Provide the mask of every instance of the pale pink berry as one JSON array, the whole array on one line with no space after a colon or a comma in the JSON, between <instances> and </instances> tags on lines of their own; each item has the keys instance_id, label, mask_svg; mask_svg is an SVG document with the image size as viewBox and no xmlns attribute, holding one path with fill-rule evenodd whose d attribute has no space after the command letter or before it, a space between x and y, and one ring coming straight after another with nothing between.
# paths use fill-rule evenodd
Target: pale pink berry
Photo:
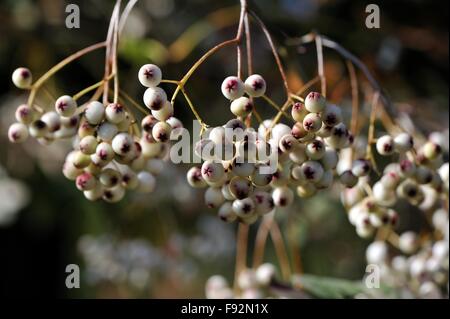
<instances>
[{"instance_id":1,"label":"pale pink berry","mask_svg":"<svg viewBox=\"0 0 450 319\"><path fill-rule=\"evenodd\" d=\"M157 111L161 109L165 104L167 101L167 96L166 92L162 89L158 87L150 87L145 91L144 96L144 104L151 110Z\"/></svg>"},{"instance_id":2,"label":"pale pink berry","mask_svg":"<svg viewBox=\"0 0 450 319\"><path fill-rule=\"evenodd\" d=\"M8 137L11 142L16 143L22 143L27 140L28 136L29 136L28 129L26 125L22 123L13 123L9 128L8 133Z\"/></svg>"},{"instance_id":3,"label":"pale pink berry","mask_svg":"<svg viewBox=\"0 0 450 319\"><path fill-rule=\"evenodd\" d=\"M27 124L29 124L33 121L35 116L35 112L32 108L25 104L22 105L21 105L16 109L15 116L16 120L21 123L29 125Z\"/></svg>"},{"instance_id":4,"label":"pale pink berry","mask_svg":"<svg viewBox=\"0 0 450 319\"><path fill-rule=\"evenodd\" d=\"M305 131L313 133L317 132L321 129L322 125L322 121L320 115L316 113L311 113L307 115L306 115L303 121L303 127L305 130Z\"/></svg>"},{"instance_id":5,"label":"pale pink berry","mask_svg":"<svg viewBox=\"0 0 450 319\"><path fill-rule=\"evenodd\" d=\"M255 74L253 74L247 78L244 84L245 86L245 91L249 96L254 97L260 97L264 95L266 90L266 83L264 79L261 75Z\"/></svg>"},{"instance_id":6,"label":"pale pink berry","mask_svg":"<svg viewBox=\"0 0 450 319\"><path fill-rule=\"evenodd\" d=\"M32 81L32 74L30 70L22 67L15 70L12 75L12 80L14 84L17 88L24 89L28 89L31 87Z\"/></svg>"},{"instance_id":7,"label":"pale pink berry","mask_svg":"<svg viewBox=\"0 0 450 319\"><path fill-rule=\"evenodd\" d=\"M250 99L246 97L241 97L232 101L231 106L230 104L230 109L233 114L238 117L244 118L249 114L250 114L253 109L253 105Z\"/></svg>"},{"instance_id":8,"label":"pale pink berry","mask_svg":"<svg viewBox=\"0 0 450 319\"><path fill-rule=\"evenodd\" d=\"M58 98L55 103L55 109L58 114L64 117L71 117L75 112L77 108L77 103L71 96L65 95Z\"/></svg>"},{"instance_id":9,"label":"pale pink berry","mask_svg":"<svg viewBox=\"0 0 450 319\"><path fill-rule=\"evenodd\" d=\"M85 172L86 173L83 173L76 178L76 187L81 191L91 190L95 188L97 183L97 181L95 177L89 173Z\"/></svg>"},{"instance_id":10,"label":"pale pink berry","mask_svg":"<svg viewBox=\"0 0 450 319\"><path fill-rule=\"evenodd\" d=\"M314 113L318 113L322 112L325 108L326 104L326 100L325 99L320 93L316 92L310 92L305 99L305 107L309 112Z\"/></svg>"},{"instance_id":11,"label":"pale pink berry","mask_svg":"<svg viewBox=\"0 0 450 319\"><path fill-rule=\"evenodd\" d=\"M121 104L115 103L111 103L106 107L105 112L106 118L110 123L117 124L125 120L126 114L125 109Z\"/></svg>"},{"instance_id":12,"label":"pale pink berry","mask_svg":"<svg viewBox=\"0 0 450 319\"><path fill-rule=\"evenodd\" d=\"M226 78L223 82L221 87L222 93L227 99L231 100L235 100L243 96L245 91L245 87L243 82L240 78L233 76L231 76Z\"/></svg>"},{"instance_id":13,"label":"pale pink berry","mask_svg":"<svg viewBox=\"0 0 450 319\"><path fill-rule=\"evenodd\" d=\"M157 66L153 64L146 64L141 67L138 73L138 78L141 84L146 87L155 87L159 85L162 79L162 74L161 69Z\"/></svg>"},{"instance_id":14,"label":"pale pink berry","mask_svg":"<svg viewBox=\"0 0 450 319\"><path fill-rule=\"evenodd\" d=\"M102 103L101 103L97 101L93 101L88 104L86 109L85 114L86 119L89 124L96 125L100 123L103 119L104 118L105 108Z\"/></svg>"}]
</instances>

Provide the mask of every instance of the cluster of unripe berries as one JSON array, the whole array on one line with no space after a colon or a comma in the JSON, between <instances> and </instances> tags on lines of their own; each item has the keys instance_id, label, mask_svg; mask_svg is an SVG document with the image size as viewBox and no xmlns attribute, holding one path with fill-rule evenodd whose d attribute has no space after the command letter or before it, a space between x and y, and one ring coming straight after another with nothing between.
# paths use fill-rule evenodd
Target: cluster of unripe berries
<instances>
[{"instance_id":1,"label":"cluster of unripe berries","mask_svg":"<svg viewBox=\"0 0 450 319\"><path fill-rule=\"evenodd\" d=\"M238 298L247 299L259 299L273 297L278 297L270 290L271 286L276 280L276 269L274 265L269 263L266 263L259 266L255 269L246 269L240 272L237 279L237 283L239 290L238 294L235 293L223 276L215 275L208 279L205 286L205 290L206 298L211 299L240 299Z\"/></svg>"},{"instance_id":2,"label":"cluster of unripe berries","mask_svg":"<svg viewBox=\"0 0 450 319\"><path fill-rule=\"evenodd\" d=\"M362 237L371 237L375 230L382 227L394 227L398 220L398 215L393 209L401 199L423 211L427 212L440 206L445 196L448 196L449 166L443 159L442 145L432 141L428 141L414 154L414 140L409 134L403 133L393 138L386 135L377 140L376 149L381 156L391 156L397 153L397 159L385 167L382 176L371 187L368 180L364 179L353 187L344 191L342 198L344 205L349 208L349 220L356 228L358 234Z\"/></svg>"},{"instance_id":3,"label":"cluster of unripe berries","mask_svg":"<svg viewBox=\"0 0 450 319\"><path fill-rule=\"evenodd\" d=\"M449 252L448 237L444 239L436 241L428 240L420 246L418 235L413 232L409 231L402 234L399 239L399 249L402 254L393 254L389 249L388 245L383 241L375 241L368 246L366 253L367 263L380 267L381 282L388 284L391 288L398 289L404 298L425 298L438 299L448 295ZM446 226L448 234L448 213Z\"/></svg>"},{"instance_id":4,"label":"cluster of unripe berries","mask_svg":"<svg viewBox=\"0 0 450 319\"><path fill-rule=\"evenodd\" d=\"M231 111L236 117L223 126L210 129L196 147L197 154L204 160L203 166L192 167L187 176L188 182L195 188L209 187L205 193L205 203L212 208L218 208L219 217L225 221L230 222L237 220L246 223L253 223L261 216L272 211L277 207L287 207L293 203L296 192L299 197L306 198L331 187L335 179L335 170L339 160L338 150L352 145L352 136L342 121L342 113L338 106L327 103L324 97L318 93L310 92L303 103L299 102L292 105L292 117L296 123L291 127L281 123L273 125L270 119L263 121L257 131L245 126L244 121L253 109L252 99L264 95L266 87L264 79L258 75L252 75L243 83L238 77L227 77L222 84L222 94L231 101ZM343 178L346 182L350 178L357 181L358 177L368 174L367 160L356 160L350 177L346 172ZM204 148L233 150L232 156L227 158L210 156L204 152ZM227 128L233 132L237 130L242 133L235 133L231 139L226 135ZM274 168L265 172L260 168ZM245 92L249 97L244 97Z\"/></svg>"},{"instance_id":5,"label":"cluster of unripe berries","mask_svg":"<svg viewBox=\"0 0 450 319\"><path fill-rule=\"evenodd\" d=\"M163 160L169 148L168 142L171 130L182 126L180 121L173 117L173 108L169 108L162 90L156 87L161 80L161 70L155 65L145 65L139 72L139 80L148 87L144 99L152 114L145 117L141 122L142 132L138 136L134 129L134 117L123 105L116 103L103 104L97 101L91 101L81 108L71 96L65 95L58 98L55 103L54 111L42 113L27 105L20 105L16 111L17 123L11 125L8 134L12 142L24 142L29 135L46 144L58 139L72 138L74 150L67 155L62 172L67 179L75 181L76 187L90 200L102 199L108 202L118 202L123 198L127 189L145 193L153 192L156 186L155 175L159 174L163 168ZM13 81L19 88L28 88L31 83L25 85L19 77L24 74L23 68L13 73Z\"/></svg>"}]
</instances>

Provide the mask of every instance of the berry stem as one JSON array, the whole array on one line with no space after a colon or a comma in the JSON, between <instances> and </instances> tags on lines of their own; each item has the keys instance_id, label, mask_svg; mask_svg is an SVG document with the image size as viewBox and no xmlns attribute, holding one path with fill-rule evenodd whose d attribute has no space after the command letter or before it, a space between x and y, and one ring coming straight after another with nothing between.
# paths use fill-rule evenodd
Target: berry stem
<instances>
[{"instance_id":1,"label":"berry stem","mask_svg":"<svg viewBox=\"0 0 450 319\"><path fill-rule=\"evenodd\" d=\"M270 234L274 245L278 260L279 261L283 279L286 281L290 280L292 273L290 265L289 257L287 251L280 229L276 221L274 219L271 225L270 230Z\"/></svg>"},{"instance_id":2,"label":"berry stem","mask_svg":"<svg viewBox=\"0 0 450 319\"><path fill-rule=\"evenodd\" d=\"M235 270L234 285L234 289L236 292L239 288L237 282L239 275L247 266L247 262L246 260L247 256L248 244L248 240L249 226L240 222L238 226L236 245L236 253Z\"/></svg>"},{"instance_id":3,"label":"berry stem","mask_svg":"<svg viewBox=\"0 0 450 319\"><path fill-rule=\"evenodd\" d=\"M261 20L255 12L251 11L250 12L250 13L257 22L259 25L265 36L270 47L275 60L284 85L288 101L290 101L290 97L291 91L289 87L286 74L277 50L272 39L271 35L263 21Z\"/></svg>"},{"instance_id":4,"label":"berry stem","mask_svg":"<svg viewBox=\"0 0 450 319\"><path fill-rule=\"evenodd\" d=\"M135 107L141 112L145 115L147 115L150 113L136 101L129 95L125 92L123 90L119 90L119 95L123 97L125 99L131 104Z\"/></svg>"},{"instance_id":5,"label":"berry stem","mask_svg":"<svg viewBox=\"0 0 450 319\"><path fill-rule=\"evenodd\" d=\"M265 248L271 224L273 221L273 216L265 215L261 223L258 228L255 241L255 246L253 254L253 268L255 269L262 264L264 257Z\"/></svg>"},{"instance_id":6,"label":"berry stem","mask_svg":"<svg viewBox=\"0 0 450 319\"><path fill-rule=\"evenodd\" d=\"M40 88L47 80L64 67L83 56L89 53L102 48L106 47L106 42L102 42L95 44L85 48L75 53L63 60L53 67L48 71L33 84L28 100L28 105L33 108L34 101L37 93Z\"/></svg>"},{"instance_id":7,"label":"berry stem","mask_svg":"<svg viewBox=\"0 0 450 319\"><path fill-rule=\"evenodd\" d=\"M76 101L83 96L92 91L102 86L105 82L106 81L110 79L114 76L114 74L110 74L107 78L100 81L82 90L74 95L73 94L73 99Z\"/></svg>"},{"instance_id":8,"label":"berry stem","mask_svg":"<svg viewBox=\"0 0 450 319\"><path fill-rule=\"evenodd\" d=\"M372 144L376 143L375 138L375 124L378 106L380 95L378 91L374 93L372 99L370 118L368 134L368 139L366 151L366 158L370 160L374 169L375 172L379 175L380 175L373 153L372 148Z\"/></svg>"},{"instance_id":9,"label":"berry stem","mask_svg":"<svg viewBox=\"0 0 450 319\"><path fill-rule=\"evenodd\" d=\"M284 110L282 110L280 106L266 95L262 95L264 96L261 96L266 102L280 113L287 119L291 121L292 121L292 117L288 116Z\"/></svg>"},{"instance_id":10,"label":"berry stem","mask_svg":"<svg viewBox=\"0 0 450 319\"><path fill-rule=\"evenodd\" d=\"M326 97L327 90L326 89L326 80L324 66L323 47L322 43L322 39L320 35L316 35L315 38L316 50L317 54L318 74L320 79L321 85L321 92L324 97Z\"/></svg>"},{"instance_id":11,"label":"berry stem","mask_svg":"<svg viewBox=\"0 0 450 319\"><path fill-rule=\"evenodd\" d=\"M207 126L198 113L194 106L185 89L183 87L181 90L184 97L194 115L199 122L202 127L202 129L206 127L208 127Z\"/></svg>"}]
</instances>

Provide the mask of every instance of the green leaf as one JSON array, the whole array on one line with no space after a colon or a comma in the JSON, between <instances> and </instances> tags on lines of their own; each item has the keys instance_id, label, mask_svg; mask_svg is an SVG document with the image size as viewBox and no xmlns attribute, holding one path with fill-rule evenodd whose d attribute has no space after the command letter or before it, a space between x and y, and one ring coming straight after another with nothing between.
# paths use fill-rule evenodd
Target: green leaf
<instances>
[{"instance_id":1,"label":"green leaf","mask_svg":"<svg viewBox=\"0 0 450 319\"><path fill-rule=\"evenodd\" d=\"M325 299L335 299L352 298L356 295L363 292L364 288L361 281L353 281L326 277L322 277L311 275L299 275L294 277L293 284L316 298Z\"/></svg>"}]
</instances>

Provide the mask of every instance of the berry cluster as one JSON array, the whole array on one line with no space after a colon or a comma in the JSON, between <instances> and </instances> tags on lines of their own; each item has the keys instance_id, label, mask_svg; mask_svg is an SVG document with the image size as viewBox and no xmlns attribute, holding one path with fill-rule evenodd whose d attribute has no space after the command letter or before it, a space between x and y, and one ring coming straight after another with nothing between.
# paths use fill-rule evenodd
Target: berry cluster
<instances>
[{"instance_id":1,"label":"berry cluster","mask_svg":"<svg viewBox=\"0 0 450 319\"><path fill-rule=\"evenodd\" d=\"M271 297L277 297L271 290L271 284L276 281L276 269L274 265L269 263L266 263L259 266L255 269L246 269L241 271L237 279L237 283L239 290L239 294L236 294L229 285L227 281L223 276L215 275L209 278L206 283L205 288L206 298L211 299L229 299L233 298L252 299L259 299Z\"/></svg>"},{"instance_id":2,"label":"berry cluster","mask_svg":"<svg viewBox=\"0 0 450 319\"><path fill-rule=\"evenodd\" d=\"M245 120L253 110L253 99L265 95L266 83L260 75L252 75L244 83L237 77L231 76L226 78L222 85L222 94L231 101L230 110L236 117L223 126L209 129L196 147L196 153L204 160L203 165L191 168L187 175L189 184L197 188L209 187L205 193L205 202L209 208L218 208L218 214L221 219L228 222L238 220L245 223L253 223L261 216L272 211L277 207L288 207L294 202L294 187L299 197L311 197L319 191L330 188L334 182L335 169L339 161L338 150L350 146L352 142L352 137L342 120L342 114L339 106L328 104L321 94L314 92L308 94L303 105L300 101L293 104L291 114L295 124L291 127L285 124L275 123L271 120L264 120L256 131L244 124ZM369 170L366 160L355 161L352 172L345 172L341 178L347 185L360 177L368 174ZM211 155L210 150L231 150L231 156L223 156L223 152ZM228 128L233 134L226 134Z\"/></svg>"},{"instance_id":3,"label":"berry cluster","mask_svg":"<svg viewBox=\"0 0 450 319\"><path fill-rule=\"evenodd\" d=\"M104 104L95 100L79 107L75 99L67 94L56 99L54 111L42 112L27 105L20 105L16 111L16 123L11 125L8 132L9 140L16 143L24 142L29 135L35 138L42 144L48 144L60 139L73 139L73 150L67 155L62 171L67 179L75 181L76 187L83 192L86 198L92 201L102 199L111 203L120 201L128 189L144 193L153 192L156 186L155 176L162 170L164 164L162 160L169 148L167 144L172 127L181 127L181 122L172 116L173 110L166 102L164 91L156 87L161 79L161 70L153 65L146 65L139 71L139 80L148 87L144 99L147 105L152 111L153 115L149 115L142 120L142 135L135 131L136 123L133 115L124 105L117 103ZM13 82L20 88L29 88L31 84L31 72L26 69L20 68L13 73Z\"/></svg>"},{"instance_id":4,"label":"berry cluster","mask_svg":"<svg viewBox=\"0 0 450 319\"><path fill-rule=\"evenodd\" d=\"M389 156L398 153L398 160L386 166L380 179L370 187L367 180L363 180L354 187L346 190L343 194L343 202L349 209L349 220L356 228L358 234L362 237L370 237L376 229L387 227L394 227L398 221L398 215L394 208L400 200L404 200L423 211L427 211L441 205L443 194L448 194L448 163L444 164L442 146L432 141L428 141L418 150L417 155L414 149L414 140L412 136L406 133L401 133L394 138L388 135L382 136L377 140L376 149L381 156Z\"/></svg>"}]
</instances>

